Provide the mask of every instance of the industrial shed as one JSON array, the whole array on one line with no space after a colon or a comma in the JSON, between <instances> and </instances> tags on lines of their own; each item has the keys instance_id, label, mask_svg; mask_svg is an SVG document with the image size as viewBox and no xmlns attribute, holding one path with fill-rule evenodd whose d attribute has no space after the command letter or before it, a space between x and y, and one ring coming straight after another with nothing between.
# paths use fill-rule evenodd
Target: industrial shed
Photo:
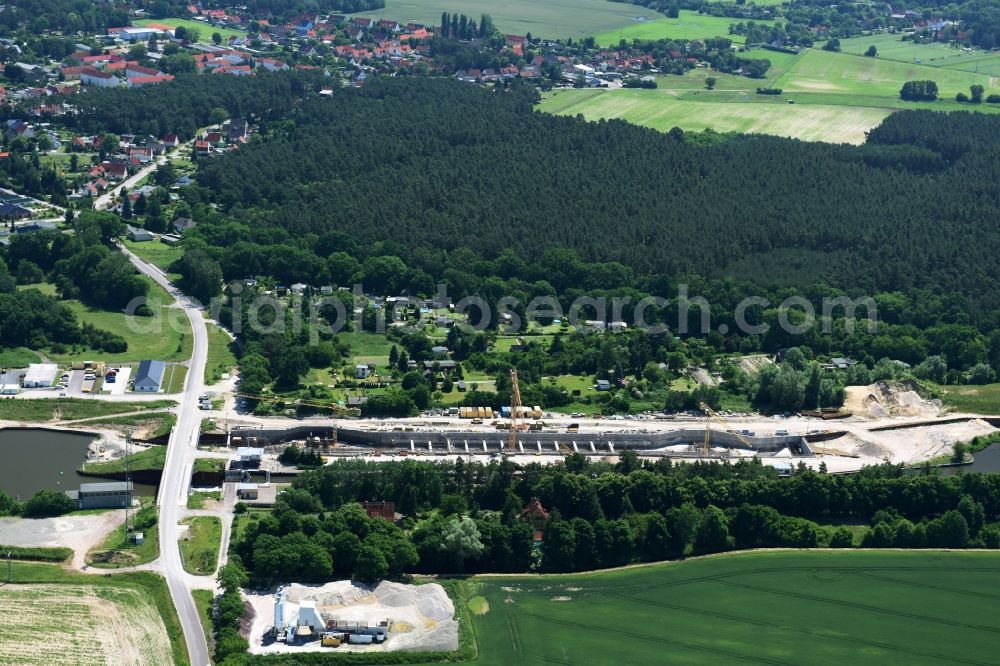
<instances>
[{"instance_id":1,"label":"industrial shed","mask_svg":"<svg viewBox=\"0 0 1000 666\"><path fill-rule=\"evenodd\" d=\"M24 377L23 383L23 387L28 388L51 387L55 381L58 370L57 364L30 364Z\"/></svg>"}]
</instances>

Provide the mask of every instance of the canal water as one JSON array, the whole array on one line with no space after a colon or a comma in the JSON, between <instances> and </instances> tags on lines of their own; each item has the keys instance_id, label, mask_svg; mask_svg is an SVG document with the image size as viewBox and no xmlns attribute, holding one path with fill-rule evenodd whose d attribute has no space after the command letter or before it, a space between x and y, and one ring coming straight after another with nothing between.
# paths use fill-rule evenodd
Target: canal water
<instances>
[{"instance_id":1,"label":"canal water","mask_svg":"<svg viewBox=\"0 0 1000 666\"><path fill-rule=\"evenodd\" d=\"M101 478L80 476L76 471L85 460L90 442L95 439L92 435L41 429L0 429L0 490L10 496L26 499L40 490L64 491L77 489L81 483L102 482ZM156 486L146 484L134 484L134 494L139 495L155 495Z\"/></svg>"},{"instance_id":2,"label":"canal water","mask_svg":"<svg viewBox=\"0 0 1000 666\"><path fill-rule=\"evenodd\" d=\"M991 472L995 473L1000 472L1000 444L994 443L982 451L973 454L974 462L970 465L941 468L942 474L948 476L956 474L960 471L963 473L973 473L977 472L986 473Z\"/></svg>"}]
</instances>

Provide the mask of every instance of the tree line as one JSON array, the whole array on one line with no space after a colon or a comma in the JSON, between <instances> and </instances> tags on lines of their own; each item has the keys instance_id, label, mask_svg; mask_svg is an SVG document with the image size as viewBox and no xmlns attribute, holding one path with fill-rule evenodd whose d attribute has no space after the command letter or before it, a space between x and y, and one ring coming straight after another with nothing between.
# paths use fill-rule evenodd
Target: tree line
<instances>
[{"instance_id":1,"label":"tree line","mask_svg":"<svg viewBox=\"0 0 1000 666\"><path fill-rule=\"evenodd\" d=\"M280 495L273 513L250 521L244 538L233 547L252 580L268 583L291 580L318 581L348 575L368 580L410 572L436 573L577 571L740 548L775 547L852 547L857 540L866 547L1000 547L1000 475L969 475L943 478L929 473L912 475L891 464L866 469L857 475L835 476L800 468L791 478L778 479L775 471L756 460L733 464L703 463L674 466L666 458L650 464L627 451L616 465L592 462L580 453L567 456L563 466L516 465L507 460L484 465L457 460L453 463L341 461L301 475L290 490ZM392 500L404 518L399 526L380 518L370 519L357 501ZM536 497L549 514L543 526L524 517L525 507ZM542 529L542 546L535 547L535 529Z\"/></svg>"}]
</instances>

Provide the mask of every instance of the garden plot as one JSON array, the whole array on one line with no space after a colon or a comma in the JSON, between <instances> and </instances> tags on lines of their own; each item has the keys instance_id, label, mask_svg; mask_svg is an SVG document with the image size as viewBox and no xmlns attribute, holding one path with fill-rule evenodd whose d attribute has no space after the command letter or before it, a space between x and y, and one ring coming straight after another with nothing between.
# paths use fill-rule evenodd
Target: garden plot
<instances>
[{"instance_id":1,"label":"garden plot","mask_svg":"<svg viewBox=\"0 0 1000 666\"><path fill-rule=\"evenodd\" d=\"M89 666L107 665L121 666L158 665L172 663L171 645L162 620L156 608L140 590L123 587L72 585L17 584L0 587L0 664L15 666L50 666L54 664Z\"/></svg>"}]
</instances>

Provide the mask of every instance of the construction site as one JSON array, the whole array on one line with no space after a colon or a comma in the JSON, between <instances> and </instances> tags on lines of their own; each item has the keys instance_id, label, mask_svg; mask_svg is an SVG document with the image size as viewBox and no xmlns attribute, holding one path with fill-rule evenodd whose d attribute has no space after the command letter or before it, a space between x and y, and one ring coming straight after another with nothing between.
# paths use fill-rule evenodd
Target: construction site
<instances>
[{"instance_id":1,"label":"construction site","mask_svg":"<svg viewBox=\"0 0 1000 666\"><path fill-rule=\"evenodd\" d=\"M505 456L519 463L557 463L570 453L613 460L626 449L644 457L670 458L677 461L759 459L785 475L800 463L812 468L825 467L828 471L846 473L886 462L916 465L949 453L953 444L996 432L1000 418L953 415L943 411L939 401L924 400L909 386L890 387L883 384L849 388L846 408L836 413L808 413L779 417L721 414L702 403L699 414L654 414L636 417L590 417L550 413L521 404L515 370L512 374L512 404L496 410L486 407L453 408L436 415L395 419L310 419L307 425L300 421L270 419L253 424L232 424L227 432L214 435L218 444L259 447L267 452L262 465L280 473L268 460L290 444L313 450L328 458L359 457L378 459L414 456L435 458L462 457L479 462Z\"/></svg>"},{"instance_id":2,"label":"construction site","mask_svg":"<svg viewBox=\"0 0 1000 666\"><path fill-rule=\"evenodd\" d=\"M282 653L336 649L340 651L392 651L396 650L449 651L458 647L458 623L454 616L454 606L444 589L439 584L409 585L385 581L373 586L347 580L317 586L291 585L279 588L272 594L247 595L254 612L250 635L250 652L257 654Z\"/></svg>"}]
</instances>

